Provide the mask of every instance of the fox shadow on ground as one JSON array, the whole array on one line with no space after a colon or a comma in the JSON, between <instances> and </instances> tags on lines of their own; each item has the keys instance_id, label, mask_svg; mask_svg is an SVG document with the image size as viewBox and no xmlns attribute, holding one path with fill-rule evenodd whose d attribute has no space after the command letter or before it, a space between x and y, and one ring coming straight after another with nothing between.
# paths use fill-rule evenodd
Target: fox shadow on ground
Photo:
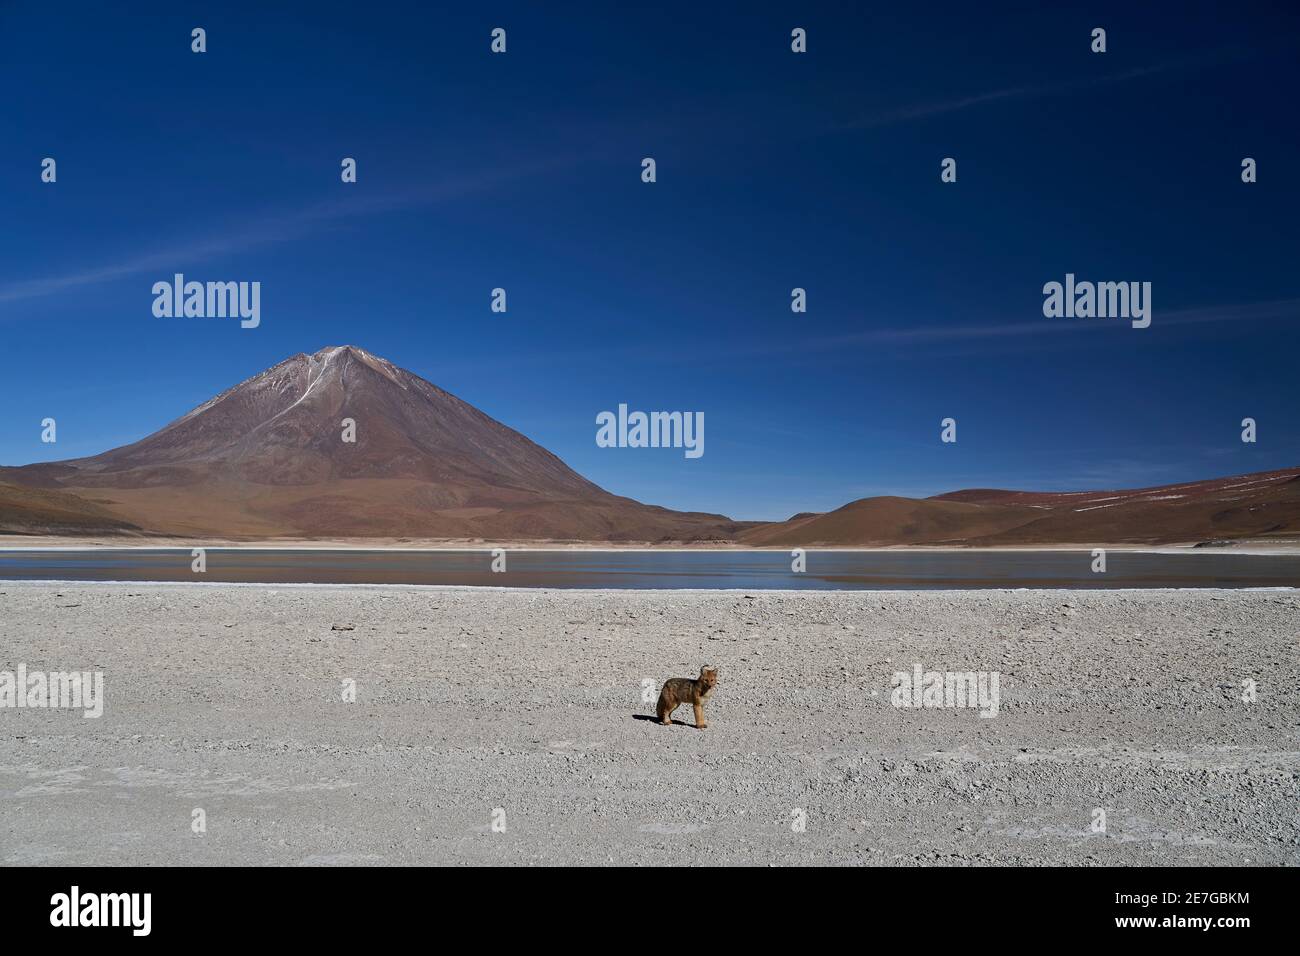
<instances>
[{"instance_id":1,"label":"fox shadow on ground","mask_svg":"<svg viewBox=\"0 0 1300 956\"><path fill-rule=\"evenodd\" d=\"M632 714L633 720L648 721L660 723L658 716L645 714ZM671 719L671 724L679 726L694 728L694 725L682 720Z\"/></svg>"}]
</instances>

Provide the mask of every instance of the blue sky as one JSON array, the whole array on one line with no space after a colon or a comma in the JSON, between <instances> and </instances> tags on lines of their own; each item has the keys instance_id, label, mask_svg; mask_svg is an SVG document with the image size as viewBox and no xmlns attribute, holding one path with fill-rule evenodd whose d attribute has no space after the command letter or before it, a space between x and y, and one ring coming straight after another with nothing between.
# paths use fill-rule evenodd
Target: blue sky
<instances>
[{"instance_id":1,"label":"blue sky","mask_svg":"<svg viewBox=\"0 0 1300 956\"><path fill-rule=\"evenodd\" d=\"M926 495L971 486L1068 490L1137 486L1296 465L1300 460L1295 374L1300 318L1296 95L1300 85L1300 16L1291 4L1179 4L1177 17L1108 4L930 4L904 11L853 4L396 4L136 3L127 15L98 3L0 5L0 342L0 464L90 455L143 437L225 388L296 352L353 343L418 373L534 439L608 490L666 506L772 520L874 494ZM153 317L151 285L177 271L192 279L261 281L262 325L249 331L228 320ZM1070 272L1082 279L1152 282L1153 324L1042 317L1042 286ZM707 451L596 448L595 414L623 402L635 409L704 411ZM357 157L358 183L339 182L341 157ZM490 289L507 288L509 313L489 312ZM807 28L809 53L790 53L790 29ZM790 313L790 289L808 289L808 314ZM957 444L939 442L940 419L958 419ZM40 419L58 420L58 444L40 443ZM489 54L489 32L507 29L508 53ZM208 53L190 53L192 27L208 30ZM39 182L43 157L58 160L58 183ZM940 183L940 160L957 158L958 182ZM1244 416L1259 421L1258 443L1239 441ZM1107 28L1107 53L1090 53L1090 30ZM1240 182L1244 156L1259 161L1259 182ZM658 182L640 182L642 157L657 159Z\"/></svg>"}]
</instances>

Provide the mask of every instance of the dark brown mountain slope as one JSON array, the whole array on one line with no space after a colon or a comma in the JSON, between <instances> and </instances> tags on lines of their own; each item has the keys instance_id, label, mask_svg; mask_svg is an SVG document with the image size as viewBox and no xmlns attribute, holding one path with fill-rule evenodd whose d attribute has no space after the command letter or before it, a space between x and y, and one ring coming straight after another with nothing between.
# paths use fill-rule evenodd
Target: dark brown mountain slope
<instances>
[{"instance_id":1,"label":"dark brown mountain slope","mask_svg":"<svg viewBox=\"0 0 1300 956\"><path fill-rule=\"evenodd\" d=\"M67 492L0 483L0 534L48 535L71 534L118 534L139 531L137 527L111 514L102 506Z\"/></svg>"}]
</instances>

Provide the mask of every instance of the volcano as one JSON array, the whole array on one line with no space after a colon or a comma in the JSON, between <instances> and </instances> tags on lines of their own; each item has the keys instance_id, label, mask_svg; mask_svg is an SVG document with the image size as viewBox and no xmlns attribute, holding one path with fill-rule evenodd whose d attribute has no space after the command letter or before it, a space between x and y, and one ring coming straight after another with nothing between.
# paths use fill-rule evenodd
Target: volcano
<instances>
[{"instance_id":1,"label":"volcano","mask_svg":"<svg viewBox=\"0 0 1300 956\"><path fill-rule=\"evenodd\" d=\"M720 515L675 512L611 494L573 471L552 453L430 382L356 346L338 346L292 357L218 395L143 440L87 458L0 470L0 482L45 493L36 500L43 513L85 516L87 530L135 528L161 534L243 537L401 537L679 541L728 539L745 526ZM11 530L42 531L40 520Z\"/></svg>"}]
</instances>

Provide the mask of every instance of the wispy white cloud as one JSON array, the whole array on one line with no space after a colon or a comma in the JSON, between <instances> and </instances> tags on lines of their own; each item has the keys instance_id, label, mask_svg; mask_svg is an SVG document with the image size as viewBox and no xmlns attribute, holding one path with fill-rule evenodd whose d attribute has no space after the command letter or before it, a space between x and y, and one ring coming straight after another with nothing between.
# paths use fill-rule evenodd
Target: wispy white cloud
<instances>
[{"instance_id":1,"label":"wispy white cloud","mask_svg":"<svg viewBox=\"0 0 1300 956\"><path fill-rule=\"evenodd\" d=\"M434 378L450 375L468 376L510 369L581 366L618 361L668 364L678 368L688 364L734 363L738 359L778 356L787 364L797 356L819 356L829 352L842 352L858 361L859 350L882 350L892 346L931 345L978 349L991 354L1038 350L1072 340L1065 336L1099 335L1129 329L1126 321L1038 318L1030 321L957 325L908 325L908 319L898 319L895 325L830 336L817 336L799 339L700 339L689 347L665 346L661 338L612 346L589 346L584 343L553 349L533 349L516 353L486 352L482 356L443 361L425 371ZM1300 321L1300 298L1249 303L1225 304L1156 312L1151 330L1218 323L1263 323L1273 321ZM932 360L938 353L926 349L923 355Z\"/></svg>"},{"instance_id":2,"label":"wispy white cloud","mask_svg":"<svg viewBox=\"0 0 1300 956\"><path fill-rule=\"evenodd\" d=\"M1079 320L1065 321L1044 318L1036 321L973 325L909 326L902 324L894 327L869 329L843 335L809 339L805 347L819 349L858 345L906 344L916 342L949 342L1069 334L1086 334L1114 328L1116 322ZM1155 315L1151 328L1227 322L1258 322L1285 319L1300 319L1300 298L1259 302L1228 304L1164 311Z\"/></svg>"},{"instance_id":3,"label":"wispy white cloud","mask_svg":"<svg viewBox=\"0 0 1300 956\"><path fill-rule=\"evenodd\" d=\"M835 131L873 129L950 113L999 102L1051 97L1070 94L1181 70L1201 68L1229 60L1234 54L1228 51L1219 51L1196 58L1185 58L1108 74L1084 77L1052 83L1021 85L905 106L862 115L836 126Z\"/></svg>"},{"instance_id":4,"label":"wispy white cloud","mask_svg":"<svg viewBox=\"0 0 1300 956\"><path fill-rule=\"evenodd\" d=\"M297 209L264 215L248 226L217 236L189 239L96 266L41 278L0 283L0 304L38 298L132 276L169 270L179 262L190 262L248 251L264 245L303 239L331 223L458 200L574 161L571 157L560 157L503 169L487 170L388 194L351 196L317 203Z\"/></svg>"}]
</instances>

